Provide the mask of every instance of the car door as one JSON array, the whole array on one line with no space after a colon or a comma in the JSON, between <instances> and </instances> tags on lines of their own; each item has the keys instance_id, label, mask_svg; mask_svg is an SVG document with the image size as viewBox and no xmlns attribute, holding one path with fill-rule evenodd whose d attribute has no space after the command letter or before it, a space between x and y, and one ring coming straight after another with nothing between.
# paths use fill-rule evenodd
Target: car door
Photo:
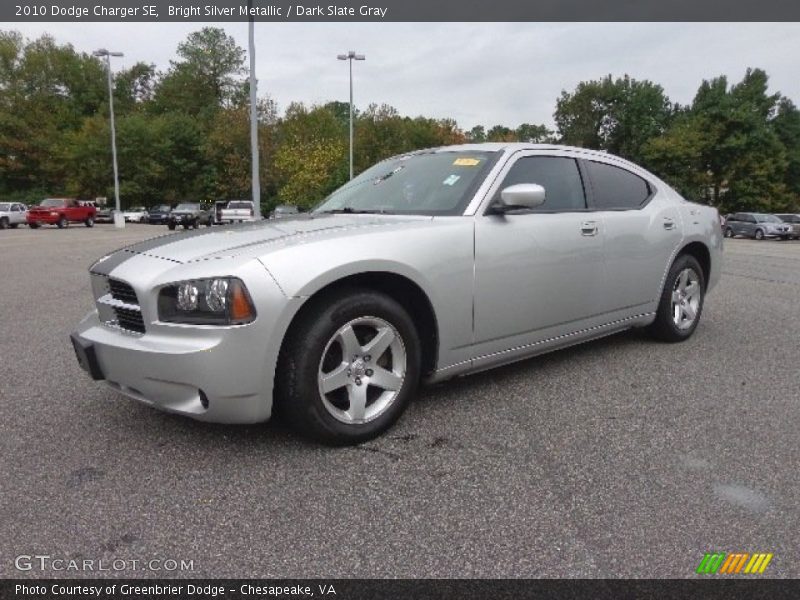
<instances>
[{"instance_id":1,"label":"car door","mask_svg":"<svg viewBox=\"0 0 800 600\"><path fill-rule=\"evenodd\" d=\"M666 190L661 190L642 173L636 173L627 163L606 161L599 157L584 160L590 186L590 203L604 231L603 243L604 265L602 312L612 321L650 312L660 296L662 280L673 255L682 239L681 220L677 203Z\"/></svg>"},{"instance_id":2,"label":"car door","mask_svg":"<svg viewBox=\"0 0 800 600\"><path fill-rule=\"evenodd\" d=\"M529 151L515 154L504 167L489 193L490 200L475 218L475 269L474 322L475 356L482 356L526 345L574 331L580 327L579 323L596 312L597 297L602 289L602 230L587 206L582 173L574 156L567 153L560 155ZM522 183L535 183L545 187L545 202L538 209L493 215L491 205L505 187Z\"/></svg>"},{"instance_id":3,"label":"car door","mask_svg":"<svg viewBox=\"0 0 800 600\"><path fill-rule=\"evenodd\" d=\"M10 222L13 224L17 224L24 223L26 219L25 218L24 207L20 204L12 204L11 209Z\"/></svg>"}]
</instances>

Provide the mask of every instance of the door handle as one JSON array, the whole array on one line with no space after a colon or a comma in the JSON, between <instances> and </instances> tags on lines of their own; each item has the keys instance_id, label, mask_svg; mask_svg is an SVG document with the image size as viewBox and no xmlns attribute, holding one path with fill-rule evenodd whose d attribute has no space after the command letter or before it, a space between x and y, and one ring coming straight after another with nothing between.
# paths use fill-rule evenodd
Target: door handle
<instances>
[{"instance_id":1,"label":"door handle","mask_svg":"<svg viewBox=\"0 0 800 600\"><path fill-rule=\"evenodd\" d=\"M675 229L675 223L673 219L668 217L664 217L663 226L666 230L671 230Z\"/></svg>"},{"instance_id":2,"label":"door handle","mask_svg":"<svg viewBox=\"0 0 800 600\"><path fill-rule=\"evenodd\" d=\"M597 235L598 231L598 227L596 221L586 221L581 223L581 234L584 236L593 236Z\"/></svg>"}]
</instances>

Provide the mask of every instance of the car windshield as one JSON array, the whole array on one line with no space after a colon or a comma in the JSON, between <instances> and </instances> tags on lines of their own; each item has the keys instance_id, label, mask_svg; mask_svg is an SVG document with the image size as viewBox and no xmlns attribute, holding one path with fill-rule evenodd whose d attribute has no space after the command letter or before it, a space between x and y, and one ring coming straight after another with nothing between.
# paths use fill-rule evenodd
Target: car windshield
<instances>
[{"instance_id":1,"label":"car windshield","mask_svg":"<svg viewBox=\"0 0 800 600\"><path fill-rule=\"evenodd\" d=\"M392 158L377 164L334 192L315 209L315 213L335 212L354 213L363 212L432 215L453 215L462 213L472 191L483 178L495 154L491 152L444 151L418 153Z\"/></svg>"},{"instance_id":2,"label":"car windshield","mask_svg":"<svg viewBox=\"0 0 800 600\"><path fill-rule=\"evenodd\" d=\"M60 207L64 205L64 201L59 199L46 199L41 201L39 206L44 207Z\"/></svg>"},{"instance_id":3,"label":"car windshield","mask_svg":"<svg viewBox=\"0 0 800 600\"><path fill-rule=\"evenodd\" d=\"M187 203L185 204L180 204L173 210L178 211L191 211L198 210L199 208L199 204L195 204Z\"/></svg>"},{"instance_id":4,"label":"car windshield","mask_svg":"<svg viewBox=\"0 0 800 600\"><path fill-rule=\"evenodd\" d=\"M150 212L158 212L156 211L163 212L168 212L171 208L167 205L159 205L150 210L152 211Z\"/></svg>"},{"instance_id":5,"label":"car windshield","mask_svg":"<svg viewBox=\"0 0 800 600\"><path fill-rule=\"evenodd\" d=\"M0 203L0 211L10 211L10 209L11 205L8 203Z\"/></svg>"},{"instance_id":6,"label":"car windshield","mask_svg":"<svg viewBox=\"0 0 800 600\"><path fill-rule=\"evenodd\" d=\"M773 215L761 214L755 214L756 221L762 223L781 223L782 221L777 217Z\"/></svg>"},{"instance_id":7,"label":"car windshield","mask_svg":"<svg viewBox=\"0 0 800 600\"><path fill-rule=\"evenodd\" d=\"M251 202L235 201L231 201L227 206L228 209L247 209L251 208Z\"/></svg>"}]
</instances>

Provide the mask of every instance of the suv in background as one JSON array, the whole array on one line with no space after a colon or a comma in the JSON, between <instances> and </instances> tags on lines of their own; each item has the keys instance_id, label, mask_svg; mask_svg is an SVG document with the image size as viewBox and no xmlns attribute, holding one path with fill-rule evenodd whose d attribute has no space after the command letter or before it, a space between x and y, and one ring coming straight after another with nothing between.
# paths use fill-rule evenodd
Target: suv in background
<instances>
[{"instance_id":1,"label":"suv in background","mask_svg":"<svg viewBox=\"0 0 800 600\"><path fill-rule=\"evenodd\" d=\"M791 237L795 239L800 239L800 214L776 214L775 216L782 220L785 223L789 224L791 228Z\"/></svg>"},{"instance_id":2,"label":"suv in background","mask_svg":"<svg viewBox=\"0 0 800 600\"><path fill-rule=\"evenodd\" d=\"M23 224L26 223L27 208L24 204L17 202L0 202L0 229L5 229L9 227L13 228L17 228L19 224Z\"/></svg>"},{"instance_id":3,"label":"suv in background","mask_svg":"<svg viewBox=\"0 0 800 600\"><path fill-rule=\"evenodd\" d=\"M170 230L174 230L177 226L181 226L185 229L193 228L197 229L201 225L211 226L213 221L212 212L209 205L197 203L181 203L172 210L167 219L167 225Z\"/></svg>"},{"instance_id":4,"label":"suv in background","mask_svg":"<svg viewBox=\"0 0 800 600\"><path fill-rule=\"evenodd\" d=\"M28 225L35 230L42 224L54 224L61 228L67 227L69 223L83 222L87 227L93 227L95 222L96 208L93 202L61 198L52 198L41 201L39 205L29 209L27 216Z\"/></svg>"},{"instance_id":5,"label":"suv in background","mask_svg":"<svg viewBox=\"0 0 800 600\"><path fill-rule=\"evenodd\" d=\"M791 234L791 226L785 223L778 217L770 214L758 213L745 213L741 212L730 215L726 220L724 234L728 239L738 235L752 238L758 240L762 240L771 237L777 237L785 240L790 238Z\"/></svg>"}]
</instances>

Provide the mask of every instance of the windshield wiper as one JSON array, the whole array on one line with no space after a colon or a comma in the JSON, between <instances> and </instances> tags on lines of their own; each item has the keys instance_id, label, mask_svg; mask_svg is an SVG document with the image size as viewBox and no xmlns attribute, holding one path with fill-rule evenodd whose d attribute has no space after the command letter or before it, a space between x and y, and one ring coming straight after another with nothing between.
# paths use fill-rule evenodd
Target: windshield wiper
<instances>
[{"instance_id":1,"label":"windshield wiper","mask_svg":"<svg viewBox=\"0 0 800 600\"><path fill-rule=\"evenodd\" d=\"M386 210L382 209L355 209L351 207L344 207L344 208L324 210L319 212L319 214L388 214Z\"/></svg>"}]
</instances>

